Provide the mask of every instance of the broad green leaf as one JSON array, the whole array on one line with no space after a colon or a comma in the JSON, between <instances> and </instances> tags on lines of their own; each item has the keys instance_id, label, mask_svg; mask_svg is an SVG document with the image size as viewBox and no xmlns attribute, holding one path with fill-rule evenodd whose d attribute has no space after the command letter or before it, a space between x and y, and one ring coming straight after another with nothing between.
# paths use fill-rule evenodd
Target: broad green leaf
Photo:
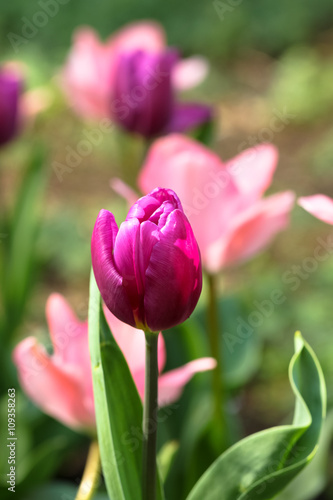
<instances>
[{"instance_id":1,"label":"broad green leaf","mask_svg":"<svg viewBox=\"0 0 333 500\"><path fill-rule=\"evenodd\" d=\"M100 446L102 467L107 489L110 499L115 500L141 500L142 443L142 404L125 359L112 335L105 319L101 305L100 295L92 271L90 285L89 320L89 340L92 366L98 440ZM163 499L162 488L158 487L158 500Z\"/></svg>"},{"instance_id":2,"label":"broad green leaf","mask_svg":"<svg viewBox=\"0 0 333 500\"><path fill-rule=\"evenodd\" d=\"M290 383L296 399L293 425L280 426L258 433L244 439L232 447L220 456L199 480L186 500L255 500L270 500L282 490L311 460L316 452L321 429L326 410L326 394L325 383L321 369L317 359L311 348L303 339L299 332L295 334L295 353L291 361L289 371Z\"/></svg>"},{"instance_id":3,"label":"broad green leaf","mask_svg":"<svg viewBox=\"0 0 333 500\"><path fill-rule=\"evenodd\" d=\"M329 480L330 458L330 454L333 437L333 411L331 410L324 423L320 438L318 451L309 466L300 473L283 492L276 497L276 500L312 500L317 497L325 488Z\"/></svg>"}]
</instances>

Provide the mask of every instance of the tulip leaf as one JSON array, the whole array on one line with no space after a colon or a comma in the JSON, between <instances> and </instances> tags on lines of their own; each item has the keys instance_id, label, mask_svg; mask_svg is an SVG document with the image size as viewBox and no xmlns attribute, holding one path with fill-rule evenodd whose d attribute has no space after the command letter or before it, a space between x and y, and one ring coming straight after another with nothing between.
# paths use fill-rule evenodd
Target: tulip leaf
<instances>
[{"instance_id":1,"label":"tulip leaf","mask_svg":"<svg viewBox=\"0 0 333 500\"><path fill-rule=\"evenodd\" d=\"M296 399L293 424L273 428L257 433L242 440L220 456L204 474L199 480L190 493L187 500L251 500L270 500L282 490L312 459L316 452L321 429L326 410L326 394L325 383L319 363L311 348L303 339L298 331L295 336L295 353L290 363L289 372L290 383Z\"/></svg>"},{"instance_id":2,"label":"tulip leaf","mask_svg":"<svg viewBox=\"0 0 333 500\"><path fill-rule=\"evenodd\" d=\"M111 332L104 316L98 288L92 271L90 285L89 320L89 339L92 367L98 438L100 449L103 474L110 499L119 500L141 500L142 450L142 419L143 411L141 401L126 361ZM162 500L164 497L161 485L157 484L157 500Z\"/></svg>"}]
</instances>

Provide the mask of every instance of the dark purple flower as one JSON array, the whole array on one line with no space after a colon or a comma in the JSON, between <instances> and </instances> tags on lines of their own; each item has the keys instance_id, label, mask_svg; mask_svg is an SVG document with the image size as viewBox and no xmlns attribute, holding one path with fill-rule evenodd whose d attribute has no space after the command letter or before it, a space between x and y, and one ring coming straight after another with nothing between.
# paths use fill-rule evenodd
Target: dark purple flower
<instances>
[{"instance_id":1,"label":"dark purple flower","mask_svg":"<svg viewBox=\"0 0 333 500\"><path fill-rule=\"evenodd\" d=\"M126 219L118 229L113 214L106 210L101 210L94 227L92 238L92 263L96 281L104 301L111 312L120 320L130 325L144 330L159 331L169 328L186 320L194 310L200 295L202 286L202 274L200 253L190 224L184 213L179 199L172 190L157 188L149 194L139 199L131 208Z\"/></svg>"},{"instance_id":2,"label":"dark purple flower","mask_svg":"<svg viewBox=\"0 0 333 500\"><path fill-rule=\"evenodd\" d=\"M121 126L130 131L138 133L147 137L151 137L172 131L183 131L196 126L207 121L211 118L211 110L208 106L197 104L179 104L175 102L174 87L172 75L174 68L178 61L178 53L174 50L167 50L156 53L139 50L120 54L116 72L111 105L113 117Z\"/></svg>"},{"instance_id":3,"label":"dark purple flower","mask_svg":"<svg viewBox=\"0 0 333 500\"><path fill-rule=\"evenodd\" d=\"M0 146L11 140L17 133L19 122L19 99L22 83L19 77L12 71L5 69L0 69Z\"/></svg>"}]
</instances>

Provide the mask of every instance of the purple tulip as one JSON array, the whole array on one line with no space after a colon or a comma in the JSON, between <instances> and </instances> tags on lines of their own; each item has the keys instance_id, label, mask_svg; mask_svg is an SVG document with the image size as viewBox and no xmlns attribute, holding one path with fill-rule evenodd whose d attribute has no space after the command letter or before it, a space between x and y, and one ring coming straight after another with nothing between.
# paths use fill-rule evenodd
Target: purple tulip
<instances>
[{"instance_id":1,"label":"purple tulip","mask_svg":"<svg viewBox=\"0 0 333 500\"><path fill-rule=\"evenodd\" d=\"M118 229L113 214L106 210L101 210L94 227L92 238L92 263L96 281L104 301L108 308L118 319L132 326L145 330L158 331L170 328L186 320L194 310L200 295L202 286L202 274L200 253L190 224L183 211L180 201L175 193L169 189L156 188L149 194L139 199L131 208L126 219Z\"/></svg>"},{"instance_id":2,"label":"purple tulip","mask_svg":"<svg viewBox=\"0 0 333 500\"><path fill-rule=\"evenodd\" d=\"M6 69L0 69L0 146L11 140L17 133L19 117L18 118L19 98L22 84L20 79L14 73Z\"/></svg>"},{"instance_id":3,"label":"purple tulip","mask_svg":"<svg viewBox=\"0 0 333 500\"><path fill-rule=\"evenodd\" d=\"M194 127L211 119L211 110L208 106L197 104L178 104L175 100L173 80L172 76L174 68L178 61L178 53L174 50L167 50L157 53L152 53L140 50L124 53L119 58L114 84L113 97L111 104L112 115L116 122L129 131L139 133L147 138L172 131L182 131Z\"/></svg>"}]
</instances>

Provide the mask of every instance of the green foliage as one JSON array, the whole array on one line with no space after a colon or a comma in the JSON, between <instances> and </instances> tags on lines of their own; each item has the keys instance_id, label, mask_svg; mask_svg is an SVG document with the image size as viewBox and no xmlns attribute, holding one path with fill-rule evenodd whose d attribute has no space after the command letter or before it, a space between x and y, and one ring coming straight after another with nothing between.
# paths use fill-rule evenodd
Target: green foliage
<instances>
[{"instance_id":1,"label":"green foliage","mask_svg":"<svg viewBox=\"0 0 333 500\"><path fill-rule=\"evenodd\" d=\"M100 447L103 473L110 498L115 498L121 500L137 500L141 499L142 441L141 437L142 427L142 404L125 359L110 331L102 310L99 292L92 271L90 286L89 319L89 337L92 365L98 439ZM162 489L158 488L158 500L163 499Z\"/></svg>"},{"instance_id":2,"label":"green foliage","mask_svg":"<svg viewBox=\"0 0 333 500\"><path fill-rule=\"evenodd\" d=\"M316 452L321 429L326 410L326 392L324 378L318 361L309 345L305 343L300 334L296 332L295 339L295 353L290 363L289 378L296 400L293 424L273 428L253 435L239 442L219 457L198 482L188 497L188 500L196 500L204 498L208 500L269 500L282 490L312 459Z\"/></svg>"}]
</instances>

